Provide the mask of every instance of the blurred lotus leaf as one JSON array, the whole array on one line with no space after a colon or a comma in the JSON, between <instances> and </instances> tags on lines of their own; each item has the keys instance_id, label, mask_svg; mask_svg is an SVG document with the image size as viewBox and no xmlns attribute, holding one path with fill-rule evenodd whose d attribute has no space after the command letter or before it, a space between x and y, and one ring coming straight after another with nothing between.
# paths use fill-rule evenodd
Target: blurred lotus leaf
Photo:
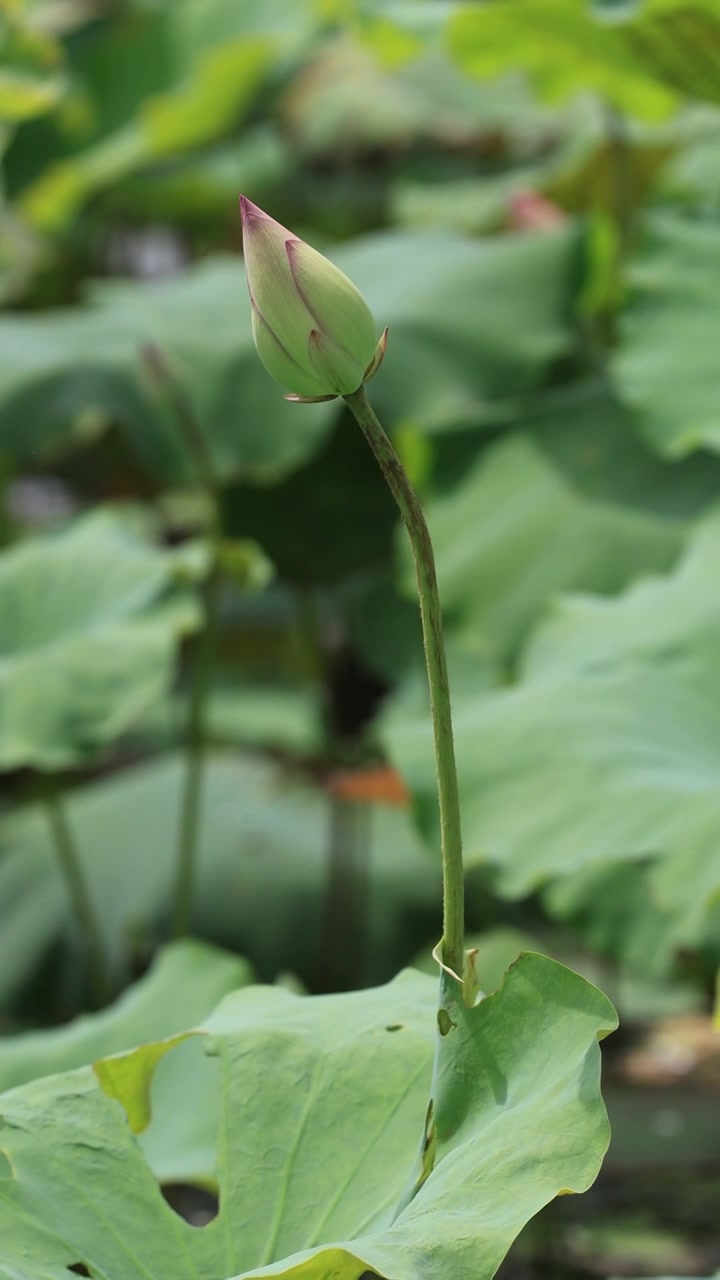
<instances>
[{"instance_id":1,"label":"blurred lotus leaf","mask_svg":"<svg viewBox=\"0 0 720 1280\"><path fill-rule=\"evenodd\" d=\"M666 959L678 945L702 937L720 887L720 753L714 725L715 694L720 695L720 667L715 640L718 622L714 601L720 546L716 517L701 529L684 562L667 576L635 585L616 599L569 598L560 602L531 643L516 686L487 693L469 670L456 686L456 733L468 864L492 864L500 892L517 897L586 869L603 874L611 864L648 864L644 893L656 918L663 917L662 944L652 944ZM430 730L415 701L400 699L386 721L386 739L425 814L433 813L434 782ZM647 912L629 913L626 931L645 928ZM608 901L589 879L590 901Z\"/></svg>"},{"instance_id":2,"label":"blurred lotus leaf","mask_svg":"<svg viewBox=\"0 0 720 1280\"><path fill-rule=\"evenodd\" d=\"M567 4L567 0L517 0L512 4L462 4L450 19L449 34L451 52L465 71L483 78L497 77L510 70L522 69L530 76L538 94L552 103L593 92L602 96L615 107L644 119L655 120L666 118L676 106L677 94L654 71L634 48L623 20L594 15L590 3Z\"/></svg>"},{"instance_id":3,"label":"blurred lotus leaf","mask_svg":"<svg viewBox=\"0 0 720 1280\"><path fill-rule=\"evenodd\" d=\"M315 976L320 959L331 809L328 794L299 774L254 756L217 752L210 757L204 785L194 933L253 956L254 967L263 978L288 970L307 978ZM178 818L185 772L182 755L173 753L75 789L64 801L115 972L124 972L135 938L153 934L163 917L175 877ZM7 1007L16 991L36 970L48 947L73 934L70 912L43 806L29 805L0 820L0 1007ZM359 848L368 861L368 938L358 964L368 982L383 980L403 962L416 913L435 913L439 894L440 868L417 837L407 811L384 805L351 806ZM57 982L62 966L56 961L52 977ZM275 903L269 917L266 904Z\"/></svg>"},{"instance_id":4,"label":"blurred lotus leaf","mask_svg":"<svg viewBox=\"0 0 720 1280\"><path fill-rule=\"evenodd\" d=\"M116 422L125 430L135 451L153 474L170 486L197 480L194 464L179 431L170 389L156 380L142 359L148 344L161 349L172 385L185 397L207 439L216 472L225 477L239 474L262 482L282 475L316 449L329 424L328 406L305 406L300 431L297 407L287 404L260 364L254 347L241 262L230 258L207 262L181 277L151 284L120 282L96 285L90 290L87 305L33 316L6 316L0 320L0 450L23 459L60 452Z\"/></svg>"},{"instance_id":5,"label":"blurred lotus leaf","mask_svg":"<svg viewBox=\"0 0 720 1280\"><path fill-rule=\"evenodd\" d=\"M88 1065L98 1058L128 1051L149 1041L173 1036L189 1029L198 1021L208 1016L226 994L250 982L250 970L245 961L201 942L186 940L168 945L155 955L149 971L107 1009L91 1015L84 1015L65 1025L0 1039L0 1091L5 1091L35 1079Z\"/></svg>"},{"instance_id":6,"label":"blurred lotus leaf","mask_svg":"<svg viewBox=\"0 0 720 1280\"><path fill-rule=\"evenodd\" d=\"M57 105L65 90L66 85L62 76L38 75L8 67L0 67L0 123L17 123L48 111Z\"/></svg>"},{"instance_id":7,"label":"blurred lotus leaf","mask_svg":"<svg viewBox=\"0 0 720 1280\"><path fill-rule=\"evenodd\" d=\"M96 1014L81 1016L65 1026L0 1039L0 1088L4 1091L40 1078L77 1069L109 1055L122 1053L159 1038L176 1037L209 1015L224 996L250 983L250 971L246 961L203 943L188 940L168 945L155 956L149 971L110 1007ZM152 1092L152 1125L140 1140L147 1161L158 1179L210 1181L218 1116L218 1103L213 1062L189 1047L181 1047L158 1066ZM195 1101L192 1109L183 1104L190 1093Z\"/></svg>"},{"instance_id":8,"label":"blurred lotus leaf","mask_svg":"<svg viewBox=\"0 0 720 1280\"><path fill-rule=\"evenodd\" d=\"M622 397L637 413L639 425L649 443L667 458L677 459L703 446L720 453L720 404L716 384L717 352L716 336L720 319L720 304L711 265L720 262L720 231L715 223L669 213L655 215L648 220L644 241L630 268L628 303L621 320L622 343L614 358L614 370Z\"/></svg>"},{"instance_id":9,"label":"blurred lotus leaf","mask_svg":"<svg viewBox=\"0 0 720 1280\"><path fill-rule=\"evenodd\" d=\"M20 207L33 225L49 231L59 231L77 214L87 199L161 160L190 151L229 132L242 121L274 67L293 50L298 50L315 24L310 8L293 0L244 1L240 7L232 0L177 0L172 5L143 8L136 14L98 28L81 46L71 67L84 94L83 126L74 139L71 130L59 157L48 166L36 169L20 194ZM33 171L31 155L26 161L30 175Z\"/></svg>"},{"instance_id":10,"label":"blurred lotus leaf","mask_svg":"<svg viewBox=\"0 0 720 1280\"><path fill-rule=\"evenodd\" d=\"M559 592L575 588L610 594L625 587L638 572L669 569L682 547L688 530L682 519L668 520L658 511L644 509L643 497L657 492L664 477L648 450L629 433L629 423L610 397L591 390L523 421L525 430L515 430L481 454L454 488L427 504L427 515L435 546L442 600L454 639L487 659L513 660L548 600ZM404 538L399 538L404 594L414 595L414 574ZM673 477L674 493L679 498L679 478Z\"/></svg>"},{"instance_id":11,"label":"blurred lotus leaf","mask_svg":"<svg viewBox=\"0 0 720 1280\"><path fill-rule=\"evenodd\" d=\"M187 586L179 587L175 555L149 546L114 515L97 511L60 534L31 540L4 551L0 557L0 769L28 766L48 771L84 760L132 725L146 709L170 690L179 638L200 626L200 610Z\"/></svg>"},{"instance_id":12,"label":"blurred lotus leaf","mask_svg":"<svg viewBox=\"0 0 720 1280\"><path fill-rule=\"evenodd\" d=\"M150 284L118 282L93 285L84 307L0 318L0 450L22 458L58 450L82 437L90 418L96 427L119 422L149 469L168 484L188 481L193 473L170 405L142 368L141 349L150 342L166 353L171 375L188 398L220 474L263 483L280 478L315 453L337 411L336 405L296 406L286 403L256 357L241 262L230 257L207 261L178 278ZM408 417L427 429L444 430L507 410L508 385L516 395L528 394L577 342L571 307L580 282L580 237L572 224L551 234L528 234L488 241L393 232L368 237L337 249L331 256L364 293L379 324L390 326L390 352L373 387L373 400L390 425Z\"/></svg>"}]
</instances>

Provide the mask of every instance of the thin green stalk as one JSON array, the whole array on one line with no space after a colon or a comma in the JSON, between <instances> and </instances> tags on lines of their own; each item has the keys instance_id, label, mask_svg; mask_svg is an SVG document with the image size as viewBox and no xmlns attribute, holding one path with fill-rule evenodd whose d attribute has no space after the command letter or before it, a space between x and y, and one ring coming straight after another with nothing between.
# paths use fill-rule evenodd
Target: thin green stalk
<instances>
[{"instance_id":1,"label":"thin green stalk","mask_svg":"<svg viewBox=\"0 0 720 1280\"><path fill-rule=\"evenodd\" d=\"M362 806L331 793L328 797L329 821L325 893L318 935L315 987L321 992L352 989L358 985L363 971L367 926L369 838ZM334 723L331 689L331 659L323 640L322 619L317 593L312 588L300 587L296 593L298 631L307 679L316 689L320 703L324 730L323 755L334 767L346 764L347 746Z\"/></svg>"},{"instance_id":2,"label":"thin green stalk","mask_svg":"<svg viewBox=\"0 0 720 1280\"><path fill-rule=\"evenodd\" d=\"M322 622L317 593L312 587L300 586L294 592L297 641L305 679L318 695L324 739L323 748L327 754L332 755L337 747L332 722L332 710L330 706L329 687L330 668L329 657L322 636Z\"/></svg>"},{"instance_id":3,"label":"thin green stalk","mask_svg":"<svg viewBox=\"0 0 720 1280\"><path fill-rule=\"evenodd\" d=\"M109 969L100 926L93 904L88 885L79 855L60 795L54 781L47 779L44 791L44 800L54 846L75 916L84 939L89 962L91 983L97 1004L101 1007L107 1003L110 997Z\"/></svg>"},{"instance_id":4,"label":"thin green stalk","mask_svg":"<svg viewBox=\"0 0 720 1280\"><path fill-rule=\"evenodd\" d=\"M462 980L464 967L464 886L460 810L449 688L441 611L432 543L420 502L408 479L398 456L368 401L364 388L344 397L367 440L398 506L408 534L415 564L432 715L440 818L443 878L443 936L441 952L443 963Z\"/></svg>"},{"instance_id":5,"label":"thin green stalk","mask_svg":"<svg viewBox=\"0 0 720 1280\"><path fill-rule=\"evenodd\" d=\"M166 395L199 480L205 492L211 512L208 538L210 547L211 561L205 592L205 622L197 644L191 687L187 736L187 764L180 811L179 839L172 923L173 937L185 936L190 929L197 868L203 789L207 751L207 722L219 620L221 577L220 557L221 543L220 483L205 436L196 417L191 400L168 366L162 352L153 344L147 344L142 353L146 368L157 385Z\"/></svg>"},{"instance_id":6,"label":"thin green stalk","mask_svg":"<svg viewBox=\"0 0 720 1280\"><path fill-rule=\"evenodd\" d=\"M619 267L623 266L629 248L632 229L633 205L632 181L633 177L633 152L625 117L611 103L607 103L605 109L608 149L609 181L609 212L616 229L618 245Z\"/></svg>"},{"instance_id":7,"label":"thin green stalk","mask_svg":"<svg viewBox=\"0 0 720 1280\"><path fill-rule=\"evenodd\" d=\"M207 583L205 602L205 623L199 639L192 679L188 720L187 745L187 763L180 812L180 830L172 926L173 937L186 936L190 929L197 868L202 798L207 750L207 718L219 620L220 574L215 551Z\"/></svg>"}]
</instances>

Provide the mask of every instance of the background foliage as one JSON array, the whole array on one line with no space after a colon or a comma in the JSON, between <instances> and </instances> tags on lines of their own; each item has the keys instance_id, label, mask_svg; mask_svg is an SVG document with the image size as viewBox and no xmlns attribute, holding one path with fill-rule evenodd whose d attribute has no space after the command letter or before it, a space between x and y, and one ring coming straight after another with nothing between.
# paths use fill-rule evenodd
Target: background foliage
<instances>
[{"instance_id":1,"label":"background foliage","mask_svg":"<svg viewBox=\"0 0 720 1280\"><path fill-rule=\"evenodd\" d=\"M528 947L570 962L611 994L634 1035L654 1018L707 1012L720 957L720 755L717 748L720 431L717 354L720 331L720 3L716 0L491 0L171 0L0 0L0 936L0 1080L6 1088L40 1077L33 1105L50 1105L46 1075L189 1029L249 975L326 994L389 981L404 963L426 964L441 927L433 764L411 561L384 483L342 404L287 405L252 348L236 203L240 190L337 261L361 288L391 342L371 395L425 504L436 548L450 654L467 853L468 925L480 938L481 978L493 990L508 962ZM518 1248L512 1278L709 1271L720 1264L703 1212L679 1213L672 1242L653 1233L659 1197L643 1184L634 1236L611 1196L614 1237L555 1206ZM93 1003L86 950L55 854L60 804L100 927L112 996L140 979L94 1030L41 1031ZM709 1166L718 1125L712 1089L699 1121L686 1097L635 1099L639 1120L615 1139L613 1171L669 1160L659 1111L680 1115L690 1165ZM159 1177L210 1183L214 1116L183 1129L169 1155L160 1128L148 1130ZM209 949L162 948L172 933L178 846L197 832L198 866L190 929ZM183 1093L182 1045L161 1063L169 1098ZM172 1019L164 990L184 992L186 1014ZM89 1072L71 1086L86 1097Z\"/></svg>"}]
</instances>

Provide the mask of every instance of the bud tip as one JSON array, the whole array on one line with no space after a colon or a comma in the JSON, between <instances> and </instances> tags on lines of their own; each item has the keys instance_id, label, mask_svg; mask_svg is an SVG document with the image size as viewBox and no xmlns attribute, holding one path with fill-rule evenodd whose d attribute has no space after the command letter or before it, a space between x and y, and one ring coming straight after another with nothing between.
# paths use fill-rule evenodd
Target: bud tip
<instances>
[{"instance_id":1,"label":"bud tip","mask_svg":"<svg viewBox=\"0 0 720 1280\"><path fill-rule=\"evenodd\" d=\"M267 215L256 205L245 196L241 194L239 200L242 224L244 228L248 222L255 219L267 219Z\"/></svg>"}]
</instances>

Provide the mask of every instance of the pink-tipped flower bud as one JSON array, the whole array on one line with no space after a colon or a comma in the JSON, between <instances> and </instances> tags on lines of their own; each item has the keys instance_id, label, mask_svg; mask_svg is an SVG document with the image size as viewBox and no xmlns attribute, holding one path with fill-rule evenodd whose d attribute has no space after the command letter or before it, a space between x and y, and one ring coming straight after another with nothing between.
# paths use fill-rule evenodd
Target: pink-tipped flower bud
<instances>
[{"instance_id":1,"label":"pink-tipped flower bud","mask_svg":"<svg viewBox=\"0 0 720 1280\"><path fill-rule=\"evenodd\" d=\"M251 303L253 336L258 354L267 371L298 400L330 399L354 392L376 372L385 351L385 334L377 344L374 320L364 298L340 269L248 200L240 196L245 264Z\"/></svg>"}]
</instances>

